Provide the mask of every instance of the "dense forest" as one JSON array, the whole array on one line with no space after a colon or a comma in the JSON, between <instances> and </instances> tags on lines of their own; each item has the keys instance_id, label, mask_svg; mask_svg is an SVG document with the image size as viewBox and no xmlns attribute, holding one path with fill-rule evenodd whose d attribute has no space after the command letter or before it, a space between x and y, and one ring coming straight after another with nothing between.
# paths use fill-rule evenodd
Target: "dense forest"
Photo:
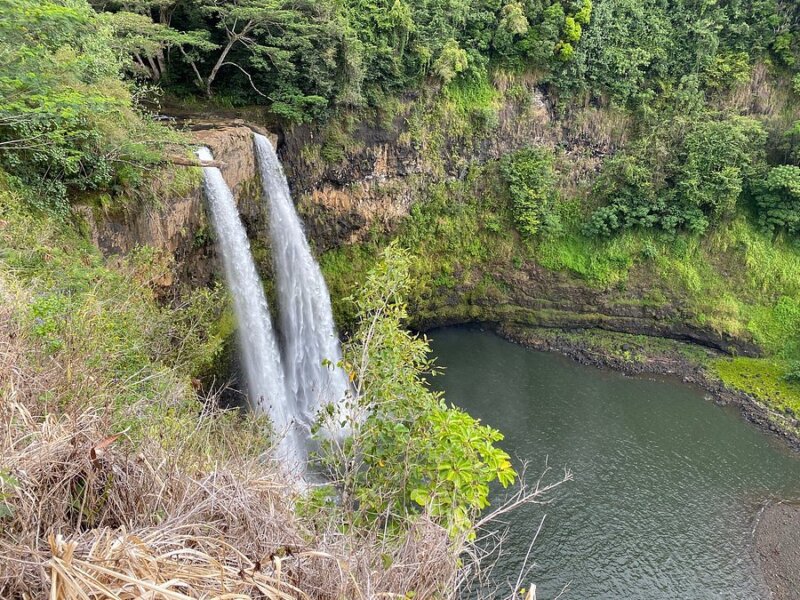
<instances>
[{"instance_id":1,"label":"dense forest","mask_svg":"<svg viewBox=\"0 0 800 600\"><path fill-rule=\"evenodd\" d=\"M81 598L109 591L168 598L209 597L230 592L270 598L450 598L481 584L480 564L493 554L479 544L492 489L511 488L501 514L522 503L538 502L570 475L545 477L529 488L498 444L504 436L431 392L427 379L436 371L426 338L408 331L442 323L492 322L512 337L585 344L617 366L637 368L668 347L711 384L748 398L774 432L798 440L800 409L800 3L790 0L0 0L0 556L0 596ZM103 217L155 213L202 188L196 140L183 122L197 115L243 120L280 134L282 158L329 287L344 346L344 365L368 415L344 445L322 443L316 461L331 483L304 495L288 483L270 456L269 424L263 417L219 408L219 374L228 375L235 322L223 284L196 285L175 276L177 253L137 243L131 252L102 252L91 233ZM352 201L363 191L370 209L341 215L314 196L325 186ZM269 296L273 296L268 243L251 239ZM183 232L191 251L205 251L214 240L206 225ZM387 167L361 172L376 148L397 158ZM633 314L653 315L648 329L617 322ZM155 583L184 580L169 593ZM686 341L703 343L716 353L708 356ZM543 289L523 288L522 275ZM167 555L185 552L184 564Z\"/></svg>"}]
</instances>

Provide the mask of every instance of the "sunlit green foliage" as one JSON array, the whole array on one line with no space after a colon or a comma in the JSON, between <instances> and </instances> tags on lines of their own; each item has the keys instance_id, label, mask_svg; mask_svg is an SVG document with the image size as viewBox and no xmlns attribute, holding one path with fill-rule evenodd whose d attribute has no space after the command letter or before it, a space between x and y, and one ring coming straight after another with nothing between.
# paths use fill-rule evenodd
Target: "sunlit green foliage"
<instances>
[{"instance_id":1,"label":"sunlit green foliage","mask_svg":"<svg viewBox=\"0 0 800 600\"><path fill-rule=\"evenodd\" d=\"M497 479L504 487L510 485L516 478L508 454L495 445L504 436L458 409L446 404L442 394L431 391L424 376L433 370L428 340L409 333L403 325L408 316L405 301L410 285L411 257L392 244L385 251L354 300L358 308L359 327L345 351L348 369L352 370L360 405L367 416L353 423L354 433L344 457L338 464L348 490L347 496L358 500L358 510L371 519L382 519L389 525L425 511L455 535L467 533L479 511L488 505L489 484Z\"/></svg>"},{"instance_id":2,"label":"sunlit green foliage","mask_svg":"<svg viewBox=\"0 0 800 600\"><path fill-rule=\"evenodd\" d=\"M159 150L165 140L161 128L143 121L133 108L130 89L120 81L119 66L109 30L84 0L1 0L0 7L3 17L0 23L0 140L0 167L35 190L28 199L41 207L66 214L68 194L135 186L141 179L141 166L158 162L162 156Z\"/></svg>"},{"instance_id":3,"label":"sunlit green foliage","mask_svg":"<svg viewBox=\"0 0 800 600\"><path fill-rule=\"evenodd\" d=\"M532 237L541 231L552 234L560 231L560 222L552 207L557 200L555 188L555 174L553 168L553 152L545 148L529 148L503 157L500 168L508 186L512 202L512 213L518 229L525 236Z\"/></svg>"},{"instance_id":4,"label":"sunlit green foliage","mask_svg":"<svg viewBox=\"0 0 800 600\"><path fill-rule=\"evenodd\" d=\"M721 378L724 382L757 398L775 410L792 415L800 415L800 386L791 379L792 370L790 365L784 362L774 362L761 359L739 357L716 359L711 366L712 371Z\"/></svg>"},{"instance_id":5,"label":"sunlit green foliage","mask_svg":"<svg viewBox=\"0 0 800 600\"><path fill-rule=\"evenodd\" d=\"M771 231L784 229L794 234L800 233L800 167L789 165L781 165L772 168L756 193L756 200L759 216L759 220L763 227Z\"/></svg>"}]
</instances>

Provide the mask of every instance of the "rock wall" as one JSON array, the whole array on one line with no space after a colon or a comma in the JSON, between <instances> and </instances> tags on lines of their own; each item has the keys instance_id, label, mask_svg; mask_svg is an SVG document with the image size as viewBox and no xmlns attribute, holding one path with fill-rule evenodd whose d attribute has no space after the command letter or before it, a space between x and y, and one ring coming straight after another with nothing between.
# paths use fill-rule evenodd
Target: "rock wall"
<instances>
[{"instance_id":1,"label":"rock wall","mask_svg":"<svg viewBox=\"0 0 800 600\"><path fill-rule=\"evenodd\" d=\"M79 210L88 227L89 236L105 255L126 254L141 246L151 246L174 258L172 272L158 284L166 289L184 285L196 287L208 285L216 275L216 254L206 213L200 170L189 167L175 167L192 169L196 171L189 186L178 194L172 193L154 205L140 203L126 206L123 212L109 212L82 206ZM216 160L222 163L221 170L234 195L250 237L266 239L267 229L266 215L262 209L260 181L256 167L251 128L244 125L206 124L192 134L197 143L210 148ZM273 142L277 144L277 137L272 135Z\"/></svg>"},{"instance_id":2,"label":"rock wall","mask_svg":"<svg viewBox=\"0 0 800 600\"><path fill-rule=\"evenodd\" d=\"M302 125L272 138L279 152L310 239L318 252L364 240L376 228L389 235L418 201L423 201L429 183L464 176L472 163L481 164L532 144L548 144L580 158L571 161L575 185L596 169L604 156L614 152L624 136L626 124L588 107L569 119L556 119L541 90L532 82L524 88L527 98L510 101L499 107L496 123L469 136L449 133L445 122L436 148L429 147L430 140L409 135L409 111L401 112L389 125L356 124L346 145L337 146L326 130ZM669 297L657 303L644 302L649 290L645 284L624 289L596 289L567 274L554 272L529 263L520 265L483 265L481 273L461 274L460 280L478 282L487 274L499 285L481 290L467 283L441 289L411 308L415 326L422 329L440 325L474 321L551 327L594 328L675 338L746 355L758 355L758 348L747 339L734 339L697 326L679 297ZM84 210L91 237L105 254L125 254L137 246L150 245L175 257L172 275L160 284L173 293L182 286L206 286L216 277L216 255L204 208L202 186L199 178L185 193L166 199L158 206L138 206L120 215ZM255 128L241 123L205 125L193 133L198 143L210 147L235 195L265 281L271 276L268 254L259 250L268 246L267 221L262 206L251 132ZM339 160L322 159L324 151L332 148Z\"/></svg>"},{"instance_id":3,"label":"rock wall","mask_svg":"<svg viewBox=\"0 0 800 600\"><path fill-rule=\"evenodd\" d=\"M498 159L507 153L527 145L556 143L558 131L550 109L541 91L532 83L526 87L526 102L506 102L498 108L496 125L465 134L448 132L448 123L433 123L434 128L441 126L442 138L434 140L416 139L409 132L410 112L421 103L410 100L403 111L388 124L381 126L368 123L357 123L345 147L338 147L330 132L310 126L301 126L286 132L280 152L283 165L312 239L321 251L346 243L353 243L364 239L373 226L389 231L408 214L413 203L419 199L421 188L432 182L464 177L470 165ZM337 161L325 160L319 155L332 145L334 152L343 157Z\"/></svg>"},{"instance_id":4,"label":"rock wall","mask_svg":"<svg viewBox=\"0 0 800 600\"><path fill-rule=\"evenodd\" d=\"M574 330L591 329L675 339L716 349L726 353L754 356L761 354L759 348L748 339L736 338L695 324L694 316L678 295L662 298L657 304L644 301L652 291L644 284L629 285L624 291L614 288L600 289L589 286L565 273L550 271L534 264L525 264L517 269L494 265L487 269L496 286L480 291L468 285L440 289L423 303L411 307L415 327L425 330L433 327L479 321L494 324L500 327L527 326ZM485 273L475 273L465 279L481 281Z\"/></svg>"}]
</instances>

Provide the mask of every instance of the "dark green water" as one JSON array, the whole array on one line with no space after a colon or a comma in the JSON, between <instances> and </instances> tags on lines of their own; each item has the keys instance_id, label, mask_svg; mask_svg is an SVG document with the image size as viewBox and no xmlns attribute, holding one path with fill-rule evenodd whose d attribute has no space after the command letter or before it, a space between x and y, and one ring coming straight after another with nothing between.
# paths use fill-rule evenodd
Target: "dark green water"
<instances>
[{"instance_id":1,"label":"dark green water","mask_svg":"<svg viewBox=\"0 0 800 600\"><path fill-rule=\"evenodd\" d=\"M553 598L569 582L568 599L656 599L769 598L757 570L751 546L754 519L766 498L800 498L800 460L780 442L743 421L736 408L720 407L704 399L701 390L677 382L639 379L580 365L558 355L529 351L489 333L450 327L430 333L439 365L447 368L444 375L432 379L433 387L446 391L446 398L507 435L502 445L513 456L529 460L529 478L536 478L547 458L556 473L568 466L575 478L556 491L548 507L526 507L510 517L511 535L494 576L503 593L515 582L531 538L545 512L547 516L533 552L534 567L523 581L536 583L538 600Z\"/></svg>"}]
</instances>

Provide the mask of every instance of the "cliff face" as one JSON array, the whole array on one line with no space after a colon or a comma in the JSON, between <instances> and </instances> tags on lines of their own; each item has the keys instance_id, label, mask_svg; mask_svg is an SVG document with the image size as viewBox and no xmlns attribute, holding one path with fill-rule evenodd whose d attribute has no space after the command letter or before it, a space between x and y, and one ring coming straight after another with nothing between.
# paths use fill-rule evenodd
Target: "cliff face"
<instances>
[{"instance_id":1,"label":"cliff face","mask_svg":"<svg viewBox=\"0 0 800 600\"><path fill-rule=\"evenodd\" d=\"M624 114L588 107L557 115L544 92L533 83L524 81L491 106L491 120L478 110L465 111L457 107L443 111L425 104L425 99L414 99L389 122L382 125L356 123L343 137L340 130L299 127L285 134L281 157L309 235L320 254L344 245L390 238L415 204L428 201L432 184L467 178L471 168L495 161L510 153L529 146L550 146L567 164L561 181L563 197L574 197L593 178L603 158L614 153L625 142L630 124ZM700 325L680 294L661 288L656 301L648 300L654 288L646 273L622 286L599 287L568 273L548 270L531 261L515 260L513 264L494 261L451 274L455 284L434 286L410 301L414 327L422 328L473 321L569 328L596 328L686 340L730 352L756 356L760 350L749 339L733 337Z\"/></svg>"},{"instance_id":2,"label":"cliff face","mask_svg":"<svg viewBox=\"0 0 800 600\"><path fill-rule=\"evenodd\" d=\"M157 205L141 204L129 206L122 213L108 212L81 207L80 212L86 223L91 240L107 255L126 254L138 247L150 246L174 258L172 273L157 283L165 290L179 285L206 286L214 279L216 255L205 208L202 178L198 168L178 167L191 169L188 184L164 198ZM251 238L266 239L267 225L260 198L261 190L255 160L251 128L243 125L223 125L195 131L193 136L197 143L210 148L216 160L222 163L221 170L233 193Z\"/></svg>"},{"instance_id":3,"label":"cliff face","mask_svg":"<svg viewBox=\"0 0 800 600\"><path fill-rule=\"evenodd\" d=\"M498 159L507 153L527 145L554 144L557 133L550 110L542 94L533 84L525 88L526 102L506 102L496 108L492 123L466 132L445 122L411 123L415 119L426 119L414 114L424 102L412 97L391 121L382 125L361 122L353 125L344 144L333 132L307 126L298 127L286 133L280 154L287 175L310 234L320 251L363 240L373 228L389 232L406 216L426 186L433 182L464 177L471 165ZM439 132L414 130L441 127Z\"/></svg>"},{"instance_id":4,"label":"cliff face","mask_svg":"<svg viewBox=\"0 0 800 600\"><path fill-rule=\"evenodd\" d=\"M453 120L434 111L420 119L420 99L412 100L390 120L380 125L361 122L352 125L344 140L333 131L301 126L284 133L278 148L310 240L320 254L337 247L361 243L376 234L386 241L418 202L425 202L431 184L465 178L472 167L496 160L509 153L532 144L557 148L571 160L566 186L579 187L597 168L603 157L614 152L624 139L627 123L589 108L567 118L557 118L540 90L532 83L493 107L494 120L485 125L481 114ZM623 288L601 289L566 273L550 271L528 260L511 264L493 262L452 274L457 283L439 286L412 301L413 324L420 328L473 321L575 328L596 328L682 339L736 353L757 354L759 349L746 339L734 339L698 325L680 297L667 291L658 302L646 302L649 291L646 277ZM142 206L120 215L84 211L93 240L106 254L125 253L140 245L153 246L176 258L171 279L159 283L171 292L183 285L207 285L215 278L216 256L204 206L200 174L183 194L166 199L158 206ZM235 195L265 280L269 280L267 218L262 208L251 130L245 125L227 125L195 131L197 142L210 147ZM480 125L465 128L465 120Z\"/></svg>"}]
</instances>

